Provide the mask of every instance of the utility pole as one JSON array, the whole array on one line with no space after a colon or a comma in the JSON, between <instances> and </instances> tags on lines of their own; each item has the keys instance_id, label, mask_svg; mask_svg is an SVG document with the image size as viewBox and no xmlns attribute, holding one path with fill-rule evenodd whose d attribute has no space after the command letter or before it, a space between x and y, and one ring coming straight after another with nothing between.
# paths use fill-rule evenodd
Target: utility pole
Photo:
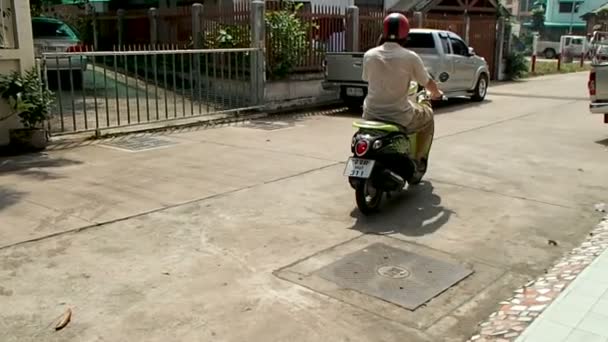
<instances>
[{"instance_id":1,"label":"utility pole","mask_svg":"<svg viewBox=\"0 0 608 342\"><path fill-rule=\"evenodd\" d=\"M572 4L571 14L570 19L569 34L572 35L573 31L573 29L574 13L579 10L578 9L581 3L574 1Z\"/></svg>"}]
</instances>

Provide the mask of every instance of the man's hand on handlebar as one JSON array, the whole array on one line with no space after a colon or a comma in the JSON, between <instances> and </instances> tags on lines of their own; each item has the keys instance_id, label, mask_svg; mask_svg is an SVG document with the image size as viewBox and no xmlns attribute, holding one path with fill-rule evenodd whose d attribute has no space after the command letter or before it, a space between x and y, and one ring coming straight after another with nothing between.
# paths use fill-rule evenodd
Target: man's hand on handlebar
<instances>
[{"instance_id":1,"label":"man's hand on handlebar","mask_svg":"<svg viewBox=\"0 0 608 342\"><path fill-rule=\"evenodd\" d=\"M435 90L437 91L431 91L430 95L432 100L444 100L445 98L444 94L441 90L437 89Z\"/></svg>"},{"instance_id":2,"label":"man's hand on handlebar","mask_svg":"<svg viewBox=\"0 0 608 342\"><path fill-rule=\"evenodd\" d=\"M430 92L431 99L436 100L443 100L444 98L443 92L438 88L437 84L434 80L430 79L425 88Z\"/></svg>"}]
</instances>

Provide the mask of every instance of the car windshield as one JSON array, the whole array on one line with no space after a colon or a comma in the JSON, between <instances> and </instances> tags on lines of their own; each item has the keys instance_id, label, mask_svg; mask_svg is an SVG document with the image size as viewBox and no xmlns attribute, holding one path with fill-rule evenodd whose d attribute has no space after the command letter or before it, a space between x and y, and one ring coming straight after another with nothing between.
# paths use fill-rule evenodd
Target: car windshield
<instances>
[{"instance_id":1,"label":"car windshield","mask_svg":"<svg viewBox=\"0 0 608 342\"><path fill-rule=\"evenodd\" d=\"M33 33L34 38L64 38L74 40L79 40L78 36L74 29L65 23L52 21L33 21L32 25Z\"/></svg>"}]
</instances>

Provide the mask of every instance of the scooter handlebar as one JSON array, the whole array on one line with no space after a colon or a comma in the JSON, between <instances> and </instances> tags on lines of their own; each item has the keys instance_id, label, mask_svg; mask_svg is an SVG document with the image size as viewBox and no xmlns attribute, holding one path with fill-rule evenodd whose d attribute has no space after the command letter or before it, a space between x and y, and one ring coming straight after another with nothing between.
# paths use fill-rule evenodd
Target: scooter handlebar
<instances>
[{"instance_id":1,"label":"scooter handlebar","mask_svg":"<svg viewBox=\"0 0 608 342\"><path fill-rule=\"evenodd\" d=\"M432 97L431 93L427 90L425 88L426 95L431 99L437 101L447 101L448 99L446 95L445 97L445 93L444 95L443 92L441 96L436 98Z\"/></svg>"}]
</instances>

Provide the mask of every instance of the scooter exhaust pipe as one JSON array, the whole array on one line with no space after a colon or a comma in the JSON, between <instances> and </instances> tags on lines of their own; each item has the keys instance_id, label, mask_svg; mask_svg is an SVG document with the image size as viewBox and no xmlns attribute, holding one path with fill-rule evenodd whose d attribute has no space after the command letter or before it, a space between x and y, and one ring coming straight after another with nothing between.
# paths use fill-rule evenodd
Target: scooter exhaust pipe
<instances>
[{"instance_id":1,"label":"scooter exhaust pipe","mask_svg":"<svg viewBox=\"0 0 608 342\"><path fill-rule=\"evenodd\" d=\"M386 169L382 173L382 177L378 180L383 184L378 184L378 187L387 191L394 191L402 189L405 186L406 182L403 178L394 172Z\"/></svg>"}]
</instances>

